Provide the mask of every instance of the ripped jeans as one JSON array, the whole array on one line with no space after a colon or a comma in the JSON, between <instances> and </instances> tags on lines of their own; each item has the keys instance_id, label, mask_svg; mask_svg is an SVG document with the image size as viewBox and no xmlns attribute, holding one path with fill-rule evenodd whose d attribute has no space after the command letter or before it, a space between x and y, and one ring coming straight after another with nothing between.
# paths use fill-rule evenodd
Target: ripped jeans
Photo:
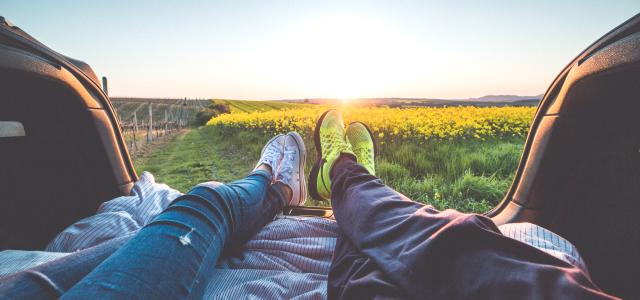
<instances>
[{"instance_id":1,"label":"ripped jeans","mask_svg":"<svg viewBox=\"0 0 640 300\"><path fill-rule=\"evenodd\" d=\"M211 273L224 250L240 246L254 235L266 224L285 206L286 198L278 186L271 186L272 176L267 172L258 170L243 179L229 184L207 183L196 186L188 193L174 200L169 207L143 228L130 240L100 264L67 292L62 295L62 299L90 299L117 298L170 299L201 298L205 285L210 279Z\"/></svg>"}]
</instances>

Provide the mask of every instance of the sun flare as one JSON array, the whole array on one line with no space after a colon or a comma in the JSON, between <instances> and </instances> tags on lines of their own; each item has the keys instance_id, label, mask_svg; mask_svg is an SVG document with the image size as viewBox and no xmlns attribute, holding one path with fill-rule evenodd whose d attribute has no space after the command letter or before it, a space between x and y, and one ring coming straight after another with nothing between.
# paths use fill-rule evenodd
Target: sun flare
<instances>
[{"instance_id":1,"label":"sun flare","mask_svg":"<svg viewBox=\"0 0 640 300\"><path fill-rule=\"evenodd\" d=\"M384 95L404 82L403 77L418 71L417 62L408 60L408 54L419 49L409 41L391 24L387 24L382 19L359 15L336 15L309 19L279 36L273 47L262 50L269 59L258 62L269 74L271 78L287 78L289 85L319 98L350 99ZM398 55L398 45L402 45L402 55ZM299 74L292 78L290 74Z\"/></svg>"},{"instance_id":2,"label":"sun flare","mask_svg":"<svg viewBox=\"0 0 640 300\"><path fill-rule=\"evenodd\" d=\"M352 99L353 98L339 98L340 104L344 106L345 106L349 105Z\"/></svg>"}]
</instances>

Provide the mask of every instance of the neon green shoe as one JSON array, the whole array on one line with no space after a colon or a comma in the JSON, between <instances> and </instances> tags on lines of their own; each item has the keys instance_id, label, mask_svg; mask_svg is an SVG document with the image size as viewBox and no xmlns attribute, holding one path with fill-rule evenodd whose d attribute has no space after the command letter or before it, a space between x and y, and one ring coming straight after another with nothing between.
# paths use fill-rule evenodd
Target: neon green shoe
<instances>
[{"instance_id":1,"label":"neon green shoe","mask_svg":"<svg viewBox=\"0 0 640 300\"><path fill-rule=\"evenodd\" d=\"M346 139L351 144L352 150L357 158L357 162L366 168L370 174L375 175L375 159L377 151L376 152L374 137L369 128L364 124L360 122L355 122L348 125L346 132Z\"/></svg>"},{"instance_id":2,"label":"neon green shoe","mask_svg":"<svg viewBox=\"0 0 640 300\"><path fill-rule=\"evenodd\" d=\"M318 158L309 175L308 190L311 197L318 200L330 200L331 194L331 189L330 170L339 156L343 153L355 155L351 149L351 145L346 141L344 133L344 124L341 113L336 110L328 110L322 114L316 125L314 132L314 141Z\"/></svg>"}]
</instances>

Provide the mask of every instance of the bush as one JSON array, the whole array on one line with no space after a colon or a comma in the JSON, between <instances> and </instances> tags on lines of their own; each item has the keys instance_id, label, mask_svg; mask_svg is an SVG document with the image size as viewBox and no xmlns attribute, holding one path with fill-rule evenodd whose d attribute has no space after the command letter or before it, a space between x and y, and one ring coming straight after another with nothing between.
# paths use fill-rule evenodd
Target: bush
<instances>
[{"instance_id":1,"label":"bush","mask_svg":"<svg viewBox=\"0 0 640 300\"><path fill-rule=\"evenodd\" d=\"M202 110L197 113L195 118L194 125L198 126L202 126L206 124L210 119L219 115L218 111L208 108L203 110Z\"/></svg>"},{"instance_id":2,"label":"bush","mask_svg":"<svg viewBox=\"0 0 640 300\"><path fill-rule=\"evenodd\" d=\"M228 104L218 103L214 103L210 105L209 108L218 112L218 114L226 114L231 113L231 110L229 105Z\"/></svg>"},{"instance_id":3,"label":"bush","mask_svg":"<svg viewBox=\"0 0 640 300\"><path fill-rule=\"evenodd\" d=\"M194 123L195 126L204 126L211 118L216 117L222 114L227 114L231 112L230 106L228 104L216 103L212 103L209 107L202 110L197 113Z\"/></svg>"}]
</instances>

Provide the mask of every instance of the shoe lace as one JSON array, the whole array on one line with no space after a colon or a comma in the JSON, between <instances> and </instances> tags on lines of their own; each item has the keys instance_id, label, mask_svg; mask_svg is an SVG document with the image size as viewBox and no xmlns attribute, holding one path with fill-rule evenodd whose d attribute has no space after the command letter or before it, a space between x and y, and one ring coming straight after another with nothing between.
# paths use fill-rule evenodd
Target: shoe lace
<instances>
[{"instance_id":1,"label":"shoe lace","mask_svg":"<svg viewBox=\"0 0 640 300\"><path fill-rule=\"evenodd\" d=\"M375 153L373 148L368 145L368 142L366 145L362 143L358 142L358 137L353 137L356 141L354 145L352 145L352 150L355 154L357 158L359 164L369 168L374 168L374 157ZM373 173L373 169L369 170Z\"/></svg>"},{"instance_id":2,"label":"shoe lace","mask_svg":"<svg viewBox=\"0 0 640 300\"><path fill-rule=\"evenodd\" d=\"M277 178L278 181L289 182L295 170L295 155L297 155L297 151L293 147L289 148L290 147L285 147L284 155L283 156Z\"/></svg>"},{"instance_id":3,"label":"shoe lace","mask_svg":"<svg viewBox=\"0 0 640 300\"><path fill-rule=\"evenodd\" d=\"M266 162L273 168L272 172L276 172L278 167L278 161L280 161L282 152L278 150L278 146L277 144L273 144L268 146L265 150L260 161L261 162Z\"/></svg>"},{"instance_id":4,"label":"shoe lace","mask_svg":"<svg viewBox=\"0 0 640 300\"><path fill-rule=\"evenodd\" d=\"M366 149L358 149L358 153L357 158L362 165L369 166L373 165L373 159L374 155L373 150L369 148L364 148Z\"/></svg>"},{"instance_id":5,"label":"shoe lace","mask_svg":"<svg viewBox=\"0 0 640 300\"><path fill-rule=\"evenodd\" d=\"M336 151L339 153L345 151L349 151L351 150L349 145L341 135L331 131L327 132L321 133L321 138L325 143L322 148L324 152L322 156L326 156L330 153L334 153L332 152Z\"/></svg>"}]
</instances>

